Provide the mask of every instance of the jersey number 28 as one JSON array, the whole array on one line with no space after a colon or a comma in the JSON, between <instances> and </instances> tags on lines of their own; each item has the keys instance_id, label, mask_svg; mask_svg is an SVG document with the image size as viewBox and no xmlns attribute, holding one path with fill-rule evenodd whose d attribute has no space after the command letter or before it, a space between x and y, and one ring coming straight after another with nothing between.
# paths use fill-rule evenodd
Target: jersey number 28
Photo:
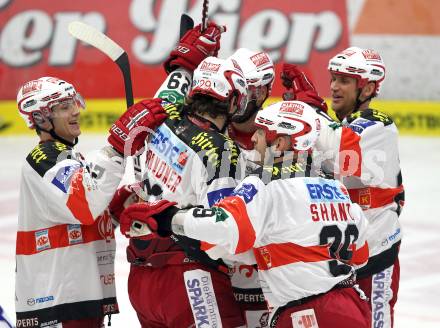
<instances>
[{"instance_id":1,"label":"jersey number 28","mask_svg":"<svg viewBox=\"0 0 440 328\"><path fill-rule=\"evenodd\" d=\"M337 225L331 225L323 227L320 233L320 244L325 245L331 243L329 250L330 252L330 256L336 260L329 261L329 270L333 276L337 276L346 274L350 272L351 266L342 263L338 265L338 262L347 262L351 260L353 253L349 248L358 238L359 234L358 228L353 224L349 224L343 233Z\"/></svg>"}]
</instances>

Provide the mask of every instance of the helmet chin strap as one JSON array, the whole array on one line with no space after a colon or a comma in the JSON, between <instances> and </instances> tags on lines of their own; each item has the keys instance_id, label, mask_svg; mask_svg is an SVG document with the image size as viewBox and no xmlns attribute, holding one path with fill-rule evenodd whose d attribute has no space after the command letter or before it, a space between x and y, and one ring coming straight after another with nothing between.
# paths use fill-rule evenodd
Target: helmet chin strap
<instances>
[{"instance_id":1,"label":"helmet chin strap","mask_svg":"<svg viewBox=\"0 0 440 328\"><path fill-rule=\"evenodd\" d=\"M40 131L43 131L51 135L52 138L59 141L64 144L70 147L74 147L78 142L78 137L76 137L73 143L67 140L56 134L56 132L55 132L52 120L49 120L52 126L53 127L49 130L44 129L37 125L36 124L36 128Z\"/></svg>"},{"instance_id":2,"label":"helmet chin strap","mask_svg":"<svg viewBox=\"0 0 440 328\"><path fill-rule=\"evenodd\" d=\"M357 94L355 108L353 112L353 113L359 110L361 105L362 105L368 101L370 101L373 97L374 99L374 93L368 97L364 100L360 100L360 97L362 90L360 87L357 91Z\"/></svg>"}]
</instances>

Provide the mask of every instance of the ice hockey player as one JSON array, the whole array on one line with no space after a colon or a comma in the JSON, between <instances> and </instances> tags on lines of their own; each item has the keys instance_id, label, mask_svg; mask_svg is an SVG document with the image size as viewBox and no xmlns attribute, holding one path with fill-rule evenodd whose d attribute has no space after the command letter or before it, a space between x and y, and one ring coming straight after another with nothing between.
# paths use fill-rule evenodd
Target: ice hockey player
<instances>
[{"instance_id":1,"label":"ice hockey player","mask_svg":"<svg viewBox=\"0 0 440 328\"><path fill-rule=\"evenodd\" d=\"M350 47L330 59L328 69L331 75L330 87L332 100L331 106L342 125L334 122L321 112L322 131L315 147L325 154L323 164L325 170L333 172L342 179L348 190L352 201L361 205L370 224L367 238L370 248L370 257L368 264L357 272L359 284L370 299L370 305L372 309L372 327L393 327L394 306L397 300L400 275L398 255L402 233L398 218L401 212L404 201L404 191L398 153L398 130L391 118L383 112L369 108L372 99L377 96L386 73L385 65L380 55L375 50ZM299 76L294 66L285 70L285 76Z\"/></svg>"},{"instance_id":2,"label":"ice hockey player","mask_svg":"<svg viewBox=\"0 0 440 328\"><path fill-rule=\"evenodd\" d=\"M155 123L166 117L159 101L144 101L131 107L113 125L108 145L98 151L93 161L87 161L73 149L80 134L80 114L85 105L84 100L72 84L54 77L43 77L26 83L19 89L17 100L19 112L29 128L35 129L39 138L39 143L28 155L22 169L16 252L16 305L17 327L47 327L92 328L102 327L105 315L119 313L116 299L114 266L115 248L114 232L109 214L104 211L111 200L123 175L125 163L122 155L124 148L132 154L144 146L145 134L127 137L130 128L155 129Z\"/></svg>"},{"instance_id":3,"label":"ice hockey player","mask_svg":"<svg viewBox=\"0 0 440 328\"><path fill-rule=\"evenodd\" d=\"M210 206L225 195L230 193L237 184L237 176L241 178L244 161L238 147L232 140L221 133L225 129L228 118L247 105L247 87L240 67L230 60L224 60L213 57L203 58L202 54L187 56L201 47L212 50L204 51L213 55L222 29L211 22L209 29L202 33L198 25L183 37L177 49L186 48L191 52L172 51L171 58L165 65L173 68L165 84L180 89L189 87L185 76L193 71L192 85L188 95L188 104L177 106L171 103L166 108L169 118L156 131L147 143L146 164L144 179L145 190L152 199L166 198L178 202L181 207L192 205ZM169 238L131 239L127 252L131 267L128 285L130 300L137 314L142 327L169 327L210 326L237 327L244 325L244 320L235 302L226 265L220 261L214 261L201 251L199 242L180 236L173 236ZM158 96L169 98L174 95L179 104L180 93L168 89L165 93L160 91ZM194 68L195 58L199 58L200 64ZM165 296L169 295L165 302L157 302ZM207 45L206 39L217 40ZM126 227L121 226L121 231L126 233Z\"/></svg>"},{"instance_id":4,"label":"ice hockey player","mask_svg":"<svg viewBox=\"0 0 440 328\"><path fill-rule=\"evenodd\" d=\"M289 327L307 323L307 327L370 327L370 317L367 303L352 286L354 281L354 269L365 264L368 259L368 245L365 241L367 223L359 206L351 202L346 189L339 181L317 177L297 177L284 169L286 164L294 162L298 152L310 150L318 137L320 125L318 115L307 104L296 101L276 103L259 112L256 118L257 130L252 139L265 164L282 171L278 178L265 183L256 175L245 178L229 197L224 198L212 207L182 209L173 202L166 200L131 205L121 214L121 225L129 235L153 231L155 235L166 236L172 233L201 240L208 245L216 245L228 250L231 255L239 255L251 251L253 256L248 258L258 264L258 272L265 297L271 309L271 327ZM205 285L201 279L194 290L203 289Z\"/></svg>"}]
</instances>

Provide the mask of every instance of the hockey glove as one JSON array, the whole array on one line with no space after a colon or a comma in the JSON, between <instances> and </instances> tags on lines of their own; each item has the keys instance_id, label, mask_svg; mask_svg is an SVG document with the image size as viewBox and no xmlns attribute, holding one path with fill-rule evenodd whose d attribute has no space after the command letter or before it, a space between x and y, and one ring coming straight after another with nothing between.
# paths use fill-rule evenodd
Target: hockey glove
<instances>
[{"instance_id":1,"label":"hockey glove","mask_svg":"<svg viewBox=\"0 0 440 328\"><path fill-rule=\"evenodd\" d=\"M113 220L119 225L121 214L125 208L132 204L137 202L139 198L136 192L137 188L142 188L137 184L130 185L125 185L119 188L114 195L108 207Z\"/></svg>"},{"instance_id":2,"label":"hockey glove","mask_svg":"<svg viewBox=\"0 0 440 328\"><path fill-rule=\"evenodd\" d=\"M109 131L110 135L108 141L116 151L126 156L133 155L144 147L145 141L150 132L154 130L167 118L167 114L161 105L161 99L157 98L150 100L143 100L131 106L127 110L112 126Z\"/></svg>"},{"instance_id":3,"label":"hockey glove","mask_svg":"<svg viewBox=\"0 0 440 328\"><path fill-rule=\"evenodd\" d=\"M166 200L161 200L156 202L137 203L130 206L122 212L120 220L120 229L122 234L129 238L135 237L140 239L149 237L147 236L152 233L161 237L168 237L172 234L171 225L172 218L179 209L175 206L177 202L170 202Z\"/></svg>"},{"instance_id":4,"label":"hockey glove","mask_svg":"<svg viewBox=\"0 0 440 328\"><path fill-rule=\"evenodd\" d=\"M212 22L209 22L207 27L202 33L200 24L185 33L185 34L181 39L177 47L171 52L169 57L164 63L164 67L167 73L169 73L179 67L184 68L191 72L207 57L212 56L217 56L220 46L221 33L226 32L226 27L218 25Z\"/></svg>"},{"instance_id":5,"label":"hockey glove","mask_svg":"<svg viewBox=\"0 0 440 328\"><path fill-rule=\"evenodd\" d=\"M281 75L282 83L287 90L283 95L283 100L287 101L290 100L295 100L302 101L308 104L316 107L320 109L325 112L328 110L327 105L324 100L324 99L320 97L315 87L312 82L308 78L304 72L299 69L296 65L284 63L283 66Z\"/></svg>"}]
</instances>

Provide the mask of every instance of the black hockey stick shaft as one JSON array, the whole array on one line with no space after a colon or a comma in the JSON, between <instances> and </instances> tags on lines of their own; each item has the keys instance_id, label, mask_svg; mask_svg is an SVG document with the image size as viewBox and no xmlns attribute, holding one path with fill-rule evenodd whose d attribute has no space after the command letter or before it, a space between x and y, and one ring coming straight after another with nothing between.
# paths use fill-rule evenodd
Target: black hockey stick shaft
<instances>
[{"instance_id":1,"label":"black hockey stick shaft","mask_svg":"<svg viewBox=\"0 0 440 328\"><path fill-rule=\"evenodd\" d=\"M208 16L209 0L204 0L203 2L202 13L202 17L201 32L205 31L207 27L208 21Z\"/></svg>"},{"instance_id":2,"label":"black hockey stick shaft","mask_svg":"<svg viewBox=\"0 0 440 328\"><path fill-rule=\"evenodd\" d=\"M122 73L124 82L125 94L127 108L133 105L134 103L133 91L132 84L131 73L128 55L125 51L119 58L117 58L115 62L118 66Z\"/></svg>"},{"instance_id":3,"label":"black hockey stick shaft","mask_svg":"<svg viewBox=\"0 0 440 328\"><path fill-rule=\"evenodd\" d=\"M194 22L192 18L188 15L186 14L182 14L181 17L180 22L180 26L179 39L181 39L186 32L194 27Z\"/></svg>"}]
</instances>

